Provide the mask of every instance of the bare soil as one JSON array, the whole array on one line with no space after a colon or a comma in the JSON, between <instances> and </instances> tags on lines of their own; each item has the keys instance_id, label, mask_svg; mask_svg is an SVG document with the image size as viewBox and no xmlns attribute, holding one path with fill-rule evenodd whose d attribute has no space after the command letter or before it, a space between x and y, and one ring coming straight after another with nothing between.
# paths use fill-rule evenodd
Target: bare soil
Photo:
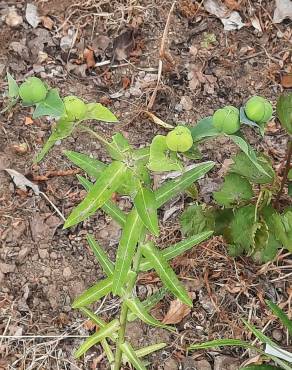
<instances>
[{"instance_id":1,"label":"bare soil","mask_svg":"<svg viewBox=\"0 0 292 370\"><path fill-rule=\"evenodd\" d=\"M120 233L119 227L101 212L82 224L69 230L62 230L62 220L46 200L32 192L18 190L4 169L12 168L32 180L61 169L64 175L49 177L44 181L36 181L40 188L66 217L86 194L72 173L74 168L61 152L65 149L86 153L106 162L108 158L100 144L84 133L78 132L54 147L39 165L33 165L33 158L40 149L51 131L52 121L45 119L31 120L31 109L17 106L0 118L0 336L0 369L107 369L106 360L101 347L97 346L82 359L76 361L72 354L84 338L96 330L78 311L71 310L71 300L104 275L86 243L86 233L91 232L114 260ZM41 76L51 86L58 87L62 95L76 95L90 102L97 101L107 105L119 118L120 124L89 123L108 138L116 131L122 131L136 148L150 143L154 135L167 132L143 114L156 85L161 38L172 2L154 0L99 2L94 0L70 1L41 0L36 2L40 16L49 17L52 22L51 30L44 27L46 17L34 30L25 20L25 0L0 1L0 56L1 92L6 90L5 72L9 71L19 82L29 75ZM177 2L171 21L166 44L170 57L165 61L156 99L152 112L166 122L195 124L198 120L224 105L240 106L252 95L263 95L274 103L282 90L281 75L291 71L291 56L288 50L291 28L288 20L276 25L271 22L275 1L243 1L239 11L246 24L241 30L226 32L220 20L204 11L199 1L183 0ZM177 334L171 334L162 329L150 328L137 320L129 325L127 334L135 348L164 341L168 347L149 358L150 369L212 369L217 370L238 369L245 360L254 356L237 349L203 352L186 353L187 344L218 338L250 339L239 317L246 317L289 350L291 346L282 327L267 310L264 299L271 298L289 312L292 297L291 268L291 254L280 253L274 262L259 267L249 258L230 259L221 238L214 238L174 261L173 265L194 297L194 308L177 326ZM211 195L221 181L220 169L237 149L227 139L211 140L202 146L203 160L216 160L216 169L199 182L200 200L212 202ZM270 156L277 170L284 159L286 138L278 123L272 119L264 139L247 127L246 134L255 147ZM158 242L161 248L180 239L179 215L188 199L181 197L177 200L178 210L166 221L161 223L162 235ZM157 290L160 285L154 274L150 273L140 277L137 293L143 299ZM94 306L106 321L118 314L119 299L108 297ZM96 63L111 60L107 66L88 68L83 56L85 47L94 50ZM7 11L14 6L24 22L14 28L6 24ZM127 59L118 61L116 38L131 27L135 29L133 40L127 35L119 43ZM173 298L169 295L151 312L159 319L163 319ZM60 42L70 29L76 32L74 41L69 49L61 49ZM260 21L262 32L257 31L250 23L255 14ZM130 209L129 199L116 200L122 209ZM215 35L215 41L205 45L209 34ZM21 143L28 147L24 153L19 153ZM162 216L169 205L160 212Z\"/></svg>"}]
</instances>

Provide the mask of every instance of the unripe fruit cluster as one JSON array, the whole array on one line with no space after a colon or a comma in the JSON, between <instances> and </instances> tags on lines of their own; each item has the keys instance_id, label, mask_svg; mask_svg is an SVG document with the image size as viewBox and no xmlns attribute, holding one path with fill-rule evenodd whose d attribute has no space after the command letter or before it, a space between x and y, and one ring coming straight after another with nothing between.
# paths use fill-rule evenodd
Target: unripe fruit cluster
<instances>
[{"instance_id":1,"label":"unripe fruit cluster","mask_svg":"<svg viewBox=\"0 0 292 370\"><path fill-rule=\"evenodd\" d=\"M45 100L48 91L46 86L45 85L39 78L35 77L29 77L20 85L19 90L19 95L23 102L23 103L28 104L35 104Z\"/></svg>"},{"instance_id":2,"label":"unripe fruit cluster","mask_svg":"<svg viewBox=\"0 0 292 370\"><path fill-rule=\"evenodd\" d=\"M232 106L226 106L226 107L219 109L214 113L212 121L213 125L219 132L223 132L227 134L233 134L239 130L240 126L240 122L239 111L236 107Z\"/></svg>"},{"instance_id":3,"label":"unripe fruit cluster","mask_svg":"<svg viewBox=\"0 0 292 370\"><path fill-rule=\"evenodd\" d=\"M84 117L86 113L86 104L80 99L75 96L66 96L63 101L65 106L66 114L67 118L71 121L75 121L84 118Z\"/></svg>"},{"instance_id":4,"label":"unripe fruit cluster","mask_svg":"<svg viewBox=\"0 0 292 370\"><path fill-rule=\"evenodd\" d=\"M177 126L176 128L168 133L166 137L166 144L169 149L173 151L180 152L185 152L189 150L192 147L193 143L193 139L191 133L191 132L187 127L181 126Z\"/></svg>"},{"instance_id":5,"label":"unripe fruit cluster","mask_svg":"<svg viewBox=\"0 0 292 370\"><path fill-rule=\"evenodd\" d=\"M251 120L260 124L266 123L271 118L273 111L272 105L264 98L259 96L255 96L250 98L247 102L245 106L245 112L247 117Z\"/></svg>"}]
</instances>

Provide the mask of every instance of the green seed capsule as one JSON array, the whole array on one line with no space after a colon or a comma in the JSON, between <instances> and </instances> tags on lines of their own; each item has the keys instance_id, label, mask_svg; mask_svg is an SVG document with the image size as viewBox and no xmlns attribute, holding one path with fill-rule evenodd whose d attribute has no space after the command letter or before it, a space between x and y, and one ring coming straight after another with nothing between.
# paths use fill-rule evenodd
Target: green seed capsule
<instances>
[{"instance_id":1,"label":"green seed capsule","mask_svg":"<svg viewBox=\"0 0 292 370\"><path fill-rule=\"evenodd\" d=\"M262 97L258 96L254 96L248 100L245 106L245 112L247 117L251 120L260 124L262 124L270 120L271 116L272 116L273 110L272 106L269 102L269 101Z\"/></svg>"},{"instance_id":2,"label":"green seed capsule","mask_svg":"<svg viewBox=\"0 0 292 370\"><path fill-rule=\"evenodd\" d=\"M23 103L28 104L35 104L45 99L47 94L47 89L45 85L39 78L35 77L29 77L20 85L19 90L19 95L23 102Z\"/></svg>"},{"instance_id":3,"label":"green seed capsule","mask_svg":"<svg viewBox=\"0 0 292 370\"><path fill-rule=\"evenodd\" d=\"M213 126L219 131L228 134L233 134L239 130L240 126L239 110L235 107L231 106L226 106L226 107L219 109L214 113L212 121Z\"/></svg>"},{"instance_id":4,"label":"green seed capsule","mask_svg":"<svg viewBox=\"0 0 292 370\"><path fill-rule=\"evenodd\" d=\"M63 100L65 107L66 113L68 120L73 121L79 120L83 118L85 118L84 117L86 113L86 104L80 99L75 96L68 96L63 99Z\"/></svg>"},{"instance_id":5,"label":"green seed capsule","mask_svg":"<svg viewBox=\"0 0 292 370\"><path fill-rule=\"evenodd\" d=\"M192 147L193 143L191 132L187 127L181 126L177 126L176 128L168 133L166 137L166 144L169 149L173 151L181 152L185 152L187 151Z\"/></svg>"}]
</instances>

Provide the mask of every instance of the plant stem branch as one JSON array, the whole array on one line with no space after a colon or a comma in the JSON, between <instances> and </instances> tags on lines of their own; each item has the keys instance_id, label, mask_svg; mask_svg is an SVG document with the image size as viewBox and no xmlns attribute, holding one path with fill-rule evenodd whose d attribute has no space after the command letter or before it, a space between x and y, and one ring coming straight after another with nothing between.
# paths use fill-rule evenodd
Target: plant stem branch
<instances>
[{"instance_id":1,"label":"plant stem branch","mask_svg":"<svg viewBox=\"0 0 292 370\"><path fill-rule=\"evenodd\" d=\"M139 266L141 255L141 249L142 243L140 242L133 260L133 269L134 273L131 277L127 286L124 296L123 295L124 300L122 304L120 318L120 328L118 334L117 349L116 347L115 361L114 370L120 370L122 355L121 345L125 342L125 335L127 320L128 311L128 307L125 302L125 297L126 299L131 295L136 282L137 277L137 273ZM143 238L144 240L144 235Z\"/></svg>"},{"instance_id":2,"label":"plant stem branch","mask_svg":"<svg viewBox=\"0 0 292 370\"><path fill-rule=\"evenodd\" d=\"M278 207L280 198L283 192L284 187L287 181L289 171L291 166L292 150L292 137L290 136L289 136L287 144L287 155L285 167L283 177L281 182L280 189L276 197L275 202L275 206Z\"/></svg>"}]
</instances>

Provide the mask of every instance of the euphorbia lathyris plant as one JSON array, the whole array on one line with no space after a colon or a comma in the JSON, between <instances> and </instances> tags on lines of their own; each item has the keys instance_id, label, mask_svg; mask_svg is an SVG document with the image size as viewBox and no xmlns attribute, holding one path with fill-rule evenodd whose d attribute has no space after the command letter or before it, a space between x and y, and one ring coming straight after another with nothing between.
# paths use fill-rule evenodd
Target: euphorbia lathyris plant
<instances>
[{"instance_id":1,"label":"euphorbia lathyris plant","mask_svg":"<svg viewBox=\"0 0 292 370\"><path fill-rule=\"evenodd\" d=\"M244 253L251 256L259 262L265 262L273 259L279 248L285 248L292 252L292 207L287 207L279 213L279 201L288 180L291 180L291 166L292 144L291 138L292 128L292 93L279 97L276 112L280 122L288 133L286 162L282 179L276 174L269 159L265 155L255 152L241 136L233 135L228 136L239 146L242 151L232 158L232 163L220 189L212 194L216 205L195 204L186 209L182 216L181 222L184 233L188 235L210 229L214 230L215 234L222 235L232 255L238 255ZM213 130L220 128L226 135L226 131L232 132L232 128L239 129L239 120L253 126L257 125L263 134L266 121L272 114L272 107L268 101L260 97L252 97L247 102L243 113L243 108L239 111L230 107L218 110L213 116L202 121L192 131L194 138L199 137L215 136L220 134ZM255 121L246 121L247 118ZM204 125L205 130L201 130ZM290 191L288 186L288 196Z\"/></svg>"},{"instance_id":2,"label":"euphorbia lathyris plant","mask_svg":"<svg viewBox=\"0 0 292 370\"><path fill-rule=\"evenodd\" d=\"M95 133L91 131L105 146L112 159L111 163L107 165L97 160L80 153L66 151L65 155L76 165L83 169L90 176L96 179L95 183L91 183L85 178L79 176L79 180L88 192L85 198L71 213L65 223L64 228L74 226L92 215L100 208L117 222L122 229L121 236L116 255L115 262L111 261L100 245L94 239L92 235L88 235L88 241L103 269L106 277L98 282L73 301L73 307L79 309L100 327L99 331L87 339L76 352L77 357L83 355L89 348L98 343L102 344L112 368L116 370L120 369L122 361L128 361L137 369L145 369L145 365L140 357L163 347L163 343L140 349L133 349L125 336L127 322L138 318L148 324L173 330L173 328L163 324L150 315L149 310L165 295L165 289L149 297L145 301L141 301L135 296L134 289L139 272L154 269L160 278L166 289L186 305L193 306L188 293L170 265L168 261L210 237L212 231L203 232L186 239L161 251L154 243L154 237L159 236L158 210L161 206L179 193L184 191L205 174L214 166L213 162L202 163L187 171L184 170L177 153L168 149L165 137L160 135L156 137L150 147L134 150L127 140L119 133L113 136L112 142L108 142ZM122 297L120 317L107 324L87 307L109 293ZM160 171L176 169L181 170L181 175L163 184L154 191L150 170ZM131 197L133 206L129 213L123 212L111 199L114 193ZM116 347L115 357L107 341L115 342ZM165 160L160 161L163 155Z\"/></svg>"},{"instance_id":3,"label":"euphorbia lathyris plant","mask_svg":"<svg viewBox=\"0 0 292 370\"><path fill-rule=\"evenodd\" d=\"M74 96L67 96L62 100L59 94L58 89L50 87L40 79L36 77L29 77L19 86L10 74L7 72L8 90L8 96L9 102L7 106L2 112L11 109L19 100L24 107L36 106L33 114L33 118L38 118L42 116L49 116L57 120L54 126L51 134L41 151L35 158L35 162L40 162L57 141L62 140L71 135L74 130L82 121L89 120L95 120L107 122L117 122L117 119L111 111L99 103L86 103L80 99Z\"/></svg>"}]
</instances>

